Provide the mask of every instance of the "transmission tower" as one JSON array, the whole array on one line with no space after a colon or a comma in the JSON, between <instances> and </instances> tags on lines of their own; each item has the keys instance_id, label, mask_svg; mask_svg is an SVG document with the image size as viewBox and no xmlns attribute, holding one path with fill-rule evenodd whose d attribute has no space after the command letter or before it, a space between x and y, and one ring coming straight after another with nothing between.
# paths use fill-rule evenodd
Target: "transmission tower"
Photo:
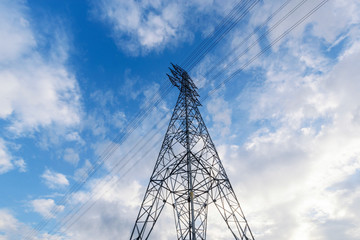
<instances>
[{"instance_id":1,"label":"transmission tower","mask_svg":"<svg viewBox=\"0 0 360 240\"><path fill-rule=\"evenodd\" d=\"M148 239L165 205L169 204L173 208L178 240L206 240L208 204L214 204L219 211L235 239L242 240L254 240L253 236L221 161L198 109L201 105L198 98L197 88L186 71L177 65L172 65L172 76L168 75L170 81L181 91L175 107L156 163L131 235L130 240Z\"/></svg>"}]
</instances>

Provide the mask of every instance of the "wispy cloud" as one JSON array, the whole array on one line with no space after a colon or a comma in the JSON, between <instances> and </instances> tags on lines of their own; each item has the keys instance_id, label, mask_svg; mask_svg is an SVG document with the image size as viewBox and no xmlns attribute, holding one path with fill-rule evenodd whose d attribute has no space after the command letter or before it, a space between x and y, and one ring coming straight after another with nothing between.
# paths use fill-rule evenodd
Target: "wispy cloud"
<instances>
[{"instance_id":1,"label":"wispy cloud","mask_svg":"<svg viewBox=\"0 0 360 240\"><path fill-rule=\"evenodd\" d=\"M241 204L256 238L271 239L350 239L360 239L360 214L357 204L360 198L358 181L360 168L359 148L360 142L359 67L360 57L359 21L360 4L355 1L340 1L333 0L318 14L270 50L271 54L260 59L255 65L262 82L255 86L245 87L246 97L242 95L231 102L220 96L213 98L207 105L207 112L214 122L206 121L212 137L220 144L216 146ZM0 48L0 63L7 68L1 68L0 75L12 80L0 87L1 96L5 96L0 113L0 117L11 122L10 129L18 134L54 124L69 126L78 124L80 117L79 94L75 78L64 65L66 58L54 58L48 63L42 53L35 48L38 44L31 28L31 21L25 16L26 9L19 4L12 8L11 17L20 16L9 31L17 46L6 40L7 49ZM84 190L74 193L70 207L85 203L89 206L97 201L67 232L75 239L103 238L108 239L129 235L137 213L160 146L142 148L140 143L128 157L126 165L113 173L113 181L104 183L110 176L91 180ZM179 6L179 1L109 1L96 3L103 21L111 24L115 40L120 47L133 54L159 50L169 46L174 42L186 41L191 32L185 22L195 14L187 12L187 6ZM157 129L150 131L151 126L162 118L162 110L154 112L105 164L105 170L112 171L116 163L122 161L127 149L131 149L141 140L153 143L162 138ZM157 239L171 239L175 234L172 209L170 206L161 216L152 236ZM218 240L229 239L222 231L228 231L221 218L212 209L209 213L209 234ZM70 185L67 176L50 170L46 170L41 176L47 186L53 189ZM24 161L14 161L5 145L0 143L0 172L23 166ZM31 201L31 208L43 216L55 217L49 213L57 205L53 199L41 198ZM249 21L249 29L257 26L275 7L272 1L263 2L262 8ZM0 231L17 228L19 223L8 211L0 210ZM111 91L105 92L98 91L92 97L105 109L116 101ZM64 160L77 165L80 159L75 147L64 151ZM241 128L254 129L247 135L241 135L242 129L233 128L236 118L245 111ZM88 161L74 174L77 179L86 176L93 165ZM213 11L219 5L212 5L205 1L194 1L195 9L214 8L205 12ZM120 111L112 115L118 128L122 127L125 114ZM83 141L78 132L73 132L65 137L70 141ZM102 146L94 144L95 152L100 153L110 142L104 142ZM136 161L141 161L141 165L136 166L122 179L124 173ZM234 45L242 39L239 33L228 41ZM145 97L151 97L158 86L144 92ZM149 140L144 137L144 132L157 134ZM232 134L236 135L230 145L224 144ZM259 43L246 57L262 48ZM20 100L14 100L13 94L21 95ZM237 105L243 105L243 112L239 113ZM0 19L9 19L10 15L3 14ZM6 29L6 24L2 21L0 29ZM1 56L6 56L7 61L1 60ZM60 210L65 210L65 206L58 206ZM95 116L93 122L100 123ZM37 70L33 70L34 65L39 66ZM275 33L268 40L274 39ZM145 155L148 150L151 156Z\"/></svg>"},{"instance_id":2,"label":"wispy cloud","mask_svg":"<svg viewBox=\"0 0 360 240\"><path fill-rule=\"evenodd\" d=\"M0 31L3 39L0 50L0 118L10 121L8 128L12 133L19 134L31 132L40 128L52 125L71 126L79 123L80 115L79 91L76 79L73 74L69 71L65 65L67 58L67 46L65 34L59 30L51 41L53 45L48 52L40 51L41 44L35 36L32 20L27 13L27 9L22 1L2 1L0 4Z\"/></svg>"},{"instance_id":3,"label":"wispy cloud","mask_svg":"<svg viewBox=\"0 0 360 240\"><path fill-rule=\"evenodd\" d=\"M360 23L356 14L350 14L356 9L360 10L360 4L350 1L346 3L339 1L332 1L305 24L281 42L277 47L272 49L270 57L262 57L258 64L264 72L264 83L259 86L245 89L247 98L242 94L237 100L239 104L246 99L248 106L249 122L244 122L244 126L257 126L256 131L246 137L244 145L224 145L219 147L222 158L228 167L230 179L233 183L256 236L268 239L281 239L285 237L293 239L359 239L358 225L359 219L358 211L354 204L359 198L359 187L351 184L360 171L360 160L358 147L360 143L360 130L358 122L359 96L356 92L360 89L357 78L360 64L359 32L355 26ZM332 52L324 51L329 45L339 50ZM335 234L328 234L335 225L340 230ZM337 45L333 45L334 40L347 38L345 42L337 41ZM326 24L329 17L331 25ZM233 110L233 115L240 114ZM343 8L342 13L336 14ZM239 142L245 140L240 137Z\"/></svg>"},{"instance_id":4,"label":"wispy cloud","mask_svg":"<svg viewBox=\"0 0 360 240\"><path fill-rule=\"evenodd\" d=\"M306 23L270 50L271 54L260 59L255 64L256 68L260 68L262 83L244 90L248 92L246 113L248 117L242 127L251 125L255 130L248 135L237 137L238 141L244 144L234 142L230 145L222 144L217 147L229 176L256 237L267 239L359 239L358 224L360 215L356 204L360 195L359 189L350 184L359 171L360 167L359 150L359 101L357 92L360 88L357 79L359 68L358 64L360 53L358 34L355 25L354 6L357 10L360 5L353 2L341 5L341 1L334 1L321 10L319 17L310 18ZM121 216L135 216L142 194L145 190L147 178L141 175L146 168L152 169L152 164L146 163L133 171L134 176L128 178L129 185L117 184L118 189L109 189L109 193L100 198L98 205L89 211L87 217L79 221L72 231L80 239L90 233L85 232L88 219L93 215L102 216L96 226L109 226L109 237L113 235L107 216L125 228L116 229L116 233L128 234L135 218L126 219ZM213 128L230 129L233 125L233 118L239 114L238 110L221 98L216 98L208 103L207 109L214 121ZM335 40L344 34L351 37L339 54L323 52ZM328 18L320 15L333 14L332 18L336 19L336 13L341 6L348 7L353 14L340 14L339 22L330 20L336 27L332 28L325 24ZM110 212L105 214L99 210L111 208L114 202L122 203L117 210L124 215L117 217ZM212 137L222 141L231 134L242 132L236 128L222 136L221 131L213 133ZM161 218L166 229L174 229L172 217L165 214ZM260 13L266 16L274 9L269 2L263 4ZM146 45L137 33L133 33L137 41L137 47L142 46L156 48L156 45ZM223 235L219 236L218 232L227 231L224 225L211 233L219 239L228 239ZM117 190L126 193L127 199L115 198ZM340 229L335 235L328 234L335 225ZM244 105L243 98L239 97L234 105ZM223 220L215 216L211 223L217 223ZM268 37L270 42L281 30ZM98 234L99 229L92 229L94 237ZM258 45L253 49L254 53L262 48ZM126 30L122 27L118 28L122 35ZM127 201L133 201L134 205L127 205ZM255 14L250 22L257 20ZM134 191L128 191L132 185ZM82 196L87 193L81 192Z\"/></svg>"},{"instance_id":5,"label":"wispy cloud","mask_svg":"<svg viewBox=\"0 0 360 240\"><path fill-rule=\"evenodd\" d=\"M69 185L69 182L67 178L64 174L58 173L54 171L47 169L41 176L47 186L52 189L60 188L65 187Z\"/></svg>"},{"instance_id":6,"label":"wispy cloud","mask_svg":"<svg viewBox=\"0 0 360 240\"><path fill-rule=\"evenodd\" d=\"M0 139L0 174L3 173L7 172L13 168L13 164L11 160L12 157L9 154L6 147L5 147L4 143L2 139Z\"/></svg>"},{"instance_id":7,"label":"wispy cloud","mask_svg":"<svg viewBox=\"0 0 360 240\"><path fill-rule=\"evenodd\" d=\"M219 134L223 136L230 134L230 130L232 119L231 115L232 111L228 104L223 98L218 96L214 96L209 102L207 105L207 109L209 114L211 114L213 122L212 127L213 131L214 129L214 134Z\"/></svg>"},{"instance_id":8,"label":"wispy cloud","mask_svg":"<svg viewBox=\"0 0 360 240\"><path fill-rule=\"evenodd\" d=\"M31 51L32 48L36 47L36 41L30 26L30 23L24 13L28 10L20 1L10 1L6 0L1 2L0 9L1 13L0 36L2 40L0 47L0 62L9 62L17 59L22 57Z\"/></svg>"},{"instance_id":9,"label":"wispy cloud","mask_svg":"<svg viewBox=\"0 0 360 240\"><path fill-rule=\"evenodd\" d=\"M80 159L79 154L72 148L66 148L64 152L64 159L65 161L70 163L74 165L75 166L77 165Z\"/></svg>"},{"instance_id":10,"label":"wispy cloud","mask_svg":"<svg viewBox=\"0 0 360 240\"><path fill-rule=\"evenodd\" d=\"M14 230L16 229L18 224L17 220L13 217L11 213L5 209L0 209L0 229L2 232L10 230Z\"/></svg>"},{"instance_id":11,"label":"wispy cloud","mask_svg":"<svg viewBox=\"0 0 360 240\"><path fill-rule=\"evenodd\" d=\"M1 232L0 239L3 240L22 239L29 230L30 228L26 225L20 222L15 216L13 212L8 209L4 208L3 208L1 209L0 210L0 234Z\"/></svg>"},{"instance_id":12,"label":"wispy cloud","mask_svg":"<svg viewBox=\"0 0 360 240\"><path fill-rule=\"evenodd\" d=\"M60 205L56 205L53 199L36 199L31 201L31 205L34 211L40 214L45 218L53 218L54 216L54 209L58 210L56 212L56 213L61 212L64 210L64 206Z\"/></svg>"},{"instance_id":13,"label":"wispy cloud","mask_svg":"<svg viewBox=\"0 0 360 240\"><path fill-rule=\"evenodd\" d=\"M134 1L100 1L100 3L96 3L96 7L100 8L98 13L103 20L110 23L113 28L115 38L119 46L126 51L131 53L136 54L141 50L145 52L154 49L161 48L173 41L178 41L185 33L181 29L184 23L182 17L182 11L183 7L179 4L175 2L171 2L171 3L163 1L152 2L148 1Z\"/></svg>"},{"instance_id":14,"label":"wispy cloud","mask_svg":"<svg viewBox=\"0 0 360 240\"><path fill-rule=\"evenodd\" d=\"M201 1L201 0L186 2L176 0L172 1L149 1L145 0L139 1L122 1L111 0L105 1L94 2L94 8L95 16L111 26L112 28L115 41L121 49L131 54L138 55L139 53L146 54L149 52L162 50L169 46L175 46L180 42L190 42L193 38L193 29L197 29L200 26L207 28L213 27L209 23L216 20L215 15L220 15L224 14L224 10L229 8L235 1L211 1L210 5L208 1ZM206 14L211 12L213 15L206 15L206 20L201 18Z\"/></svg>"},{"instance_id":15,"label":"wispy cloud","mask_svg":"<svg viewBox=\"0 0 360 240\"><path fill-rule=\"evenodd\" d=\"M25 161L21 158L18 159L13 156L12 155L6 145L4 140L1 137L0 140L0 174L6 173L7 172L17 167L21 173L26 171L26 165Z\"/></svg>"}]
</instances>

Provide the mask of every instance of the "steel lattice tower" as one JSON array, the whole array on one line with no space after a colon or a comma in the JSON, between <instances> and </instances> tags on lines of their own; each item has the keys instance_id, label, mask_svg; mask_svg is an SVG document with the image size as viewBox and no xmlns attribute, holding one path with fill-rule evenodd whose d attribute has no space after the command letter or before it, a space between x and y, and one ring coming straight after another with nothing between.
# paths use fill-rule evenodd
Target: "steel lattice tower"
<instances>
[{"instance_id":1,"label":"steel lattice tower","mask_svg":"<svg viewBox=\"0 0 360 240\"><path fill-rule=\"evenodd\" d=\"M248 240L254 240L254 238L222 164L198 108L201 104L198 99L197 88L186 71L177 65L172 65L170 80L180 91L161 149L132 232L130 240L148 239L160 214L166 204L172 205L174 213L178 240L205 240L206 236L208 204L215 204L235 239Z\"/></svg>"}]
</instances>

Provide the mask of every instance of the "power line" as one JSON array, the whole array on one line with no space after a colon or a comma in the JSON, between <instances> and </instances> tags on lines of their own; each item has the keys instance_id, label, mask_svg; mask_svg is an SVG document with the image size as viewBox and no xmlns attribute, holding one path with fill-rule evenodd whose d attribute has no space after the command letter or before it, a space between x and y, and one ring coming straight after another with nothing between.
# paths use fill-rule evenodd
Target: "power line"
<instances>
[{"instance_id":1,"label":"power line","mask_svg":"<svg viewBox=\"0 0 360 240\"><path fill-rule=\"evenodd\" d=\"M270 49L273 45L277 43L293 30L302 23L319 9L329 1L330 0L323 0L300 19L294 24L285 31L268 45L261 51L258 53L247 62L240 67L240 68L233 72L230 76L225 79L213 89L204 97L202 101L205 101L208 97L212 95L219 89L224 85L228 83L234 77L241 72L247 67L254 61Z\"/></svg>"},{"instance_id":2,"label":"power line","mask_svg":"<svg viewBox=\"0 0 360 240\"><path fill-rule=\"evenodd\" d=\"M233 73L232 77L240 71L241 71L268 50L275 44L279 41L289 33L295 28L309 17L322 6L329 0L325 0L311 10L304 16L302 18L289 28L286 31L273 41L267 47L257 54L252 58L247 63L243 65L244 66L234 73ZM201 101L206 101L206 98L210 95L212 94L220 88L218 87L217 87L210 91L210 93ZM225 80L220 84L217 86L220 86L226 83L230 80L230 78Z\"/></svg>"},{"instance_id":3,"label":"power line","mask_svg":"<svg viewBox=\"0 0 360 240\"><path fill-rule=\"evenodd\" d=\"M34 228L25 239L27 239L36 234L47 225L50 221L52 216L58 213L60 209L60 206L66 205L67 202L72 193L78 190L97 172L116 150L128 137L135 130L139 127L142 122L148 115L162 100L168 93L169 89L174 87L167 81L161 87L157 94L153 97L151 102L149 103L150 107L146 109L141 110L133 119L129 124L123 134L120 134L116 136L100 155L94 165L84 173L80 181L72 185L64 195L57 205L52 208L47 217ZM225 21L216 28L222 29L224 25L234 17L230 14ZM193 59L195 55L191 53L189 59ZM239 7L241 3L240 1L236 6ZM156 98L157 95L160 95L160 98ZM217 34L213 34L214 39ZM167 85L171 85L170 87L165 86Z\"/></svg>"},{"instance_id":4,"label":"power line","mask_svg":"<svg viewBox=\"0 0 360 240\"><path fill-rule=\"evenodd\" d=\"M252 58L250 60L244 67L245 67L249 65L256 59L269 49L275 44L283 38L288 34L300 24L304 21L314 13L328 1L329 0L324 0L312 9L306 14L298 21L289 28L286 31L273 41L267 47L257 54ZM206 101L208 96L209 96L219 89L220 88L216 87L210 93L210 94L205 97L202 101L202 102ZM94 205L96 201L94 201L92 205L87 209L89 209ZM228 78L227 81L223 82L225 85L229 80ZM82 213L81 216L82 216L88 211L86 211ZM133 168L135 164L128 170L129 171ZM75 221L70 224L72 224L77 221ZM80 218L79 216L77 219ZM240 69L243 70L243 68Z\"/></svg>"},{"instance_id":5,"label":"power line","mask_svg":"<svg viewBox=\"0 0 360 240\"><path fill-rule=\"evenodd\" d=\"M128 126L127 131L122 134L117 135L113 140L98 158L94 165L86 172L85 172L81 178L81 180L73 184L67 191L58 203L58 205L54 206L45 218L27 235L25 239L29 239L38 232L42 229L50 222L52 217L60 211L61 207L65 205L69 199L72 193L80 189L103 165L110 157L121 144L127 139L129 135L139 127L142 122L163 99L169 92L173 88L168 82L168 87L164 90L160 89L159 94L159 98L157 94L152 99L150 107L145 110L140 111L139 113Z\"/></svg>"},{"instance_id":6,"label":"power line","mask_svg":"<svg viewBox=\"0 0 360 240\"><path fill-rule=\"evenodd\" d=\"M240 72L249 65L256 59L262 55L262 54L268 50L275 44L279 41L286 35L290 32L316 11L328 1L329 0L324 0L301 19L274 41L249 61L236 71L229 77L227 78L223 81L215 88L208 93L208 95L204 98L204 102L205 101L207 97L211 95L216 91L224 84L231 80L234 76ZM116 140L115 140L105 149L103 155L102 153L103 158L107 160L119 146L123 143L122 139L127 139L125 138L118 138L118 135ZM140 112L142 114L138 114L139 118L134 119L139 121L134 121L134 129L130 132L129 130L128 135L129 135L134 131L147 115L144 114ZM71 192L77 191L75 190L71 190ZM85 180L81 186L80 187L84 184L86 180ZM145 113L149 111L144 111ZM160 103L163 100L161 99ZM100 161L103 162L105 161Z\"/></svg>"},{"instance_id":7,"label":"power line","mask_svg":"<svg viewBox=\"0 0 360 240\"><path fill-rule=\"evenodd\" d=\"M241 20L249 13L249 11L253 9L259 2L259 0L255 1L253 1L241 14L231 23L229 27L225 28L224 27L224 32L222 32L220 36L216 38L216 40L209 45L211 46L208 47L202 52L197 55L194 62L190 64L187 68L189 71L193 69L203 58L208 52L212 49L229 33L236 25Z\"/></svg>"},{"instance_id":8,"label":"power line","mask_svg":"<svg viewBox=\"0 0 360 240\"><path fill-rule=\"evenodd\" d=\"M110 191L110 189L106 189L108 190L104 191L94 199L93 200L94 196L95 190L93 192L91 197L76 210L76 212L63 222L57 229L64 233L65 233L83 216L94 206L99 199L103 196ZM157 141L153 141L153 136L154 137L161 131L162 127L166 126L167 122L168 121L164 121L164 122L161 126L150 138L152 141L145 141L145 144L140 147L145 150L146 145L150 144L148 143L153 143L137 161L133 162L133 164L122 174L121 174L119 178L115 177L118 176L113 174L109 180L102 181L101 185L102 184L105 185L110 184L110 180L114 182L111 184L115 184L121 180L139 163L140 163L159 142L159 140ZM121 166L119 168L116 172L118 175L123 170L128 163L130 163L130 160L126 162ZM92 200L94 201L86 208L86 204L90 203L91 199ZM138 154L140 152L136 152L130 159L134 159L134 155ZM80 211L84 209L85 207L84 211L80 213ZM65 229L61 230L62 227L65 227Z\"/></svg>"},{"instance_id":9,"label":"power line","mask_svg":"<svg viewBox=\"0 0 360 240\"><path fill-rule=\"evenodd\" d=\"M305 3L309 0L302 0L284 16L268 29L261 35L255 40L244 50L239 54L234 57L227 66L223 69L218 71L218 73L213 77L216 78L222 75L227 69L228 69L232 66L243 56L247 53L249 52L249 50L256 46L260 41L266 37L282 23L289 17ZM236 46L231 52L235 52L241 45ZM252 34L250 34L249 37L244 39L244 41L249 39L250 38Z\"/></svg>"},{"instance_id":10,"label":"power line","mask_svg":"<svg viewBox=\"0 0 360 240\"><path fill-rule=\"evenodd\" d=\"M293 0L287 0L277 9L259 26L250 34L241 41L237 46L233 48L215 64L211 67L209 71L206 72L205 76L211 76L211 73L220 66L222 62L226 62L224 61L236 52L235 51L251 38L253 36L262 29L278 14Z\"/></svg>"},{"instance_id":11,"label":"power line","mask_svg":"<svg viewBox=\"0 0 360 240\"><path fill-rule=\"evenodd\" d=\"M191 64L193 60L197 58L200 53L205 49L215 40L216 40L217 36L221 34L223 30L229 28L229 26L228 25L232 23L237 15L242 11L251 0L246 0L244 4L243 2L245 1L239 1L233 8L225 18L221 21L219 25L215 27L214 31L213 31L205 38L202 41L192 52L190 56L182 63L181 64L182 66L187 67Z\"/></svg>"}]
</instances>

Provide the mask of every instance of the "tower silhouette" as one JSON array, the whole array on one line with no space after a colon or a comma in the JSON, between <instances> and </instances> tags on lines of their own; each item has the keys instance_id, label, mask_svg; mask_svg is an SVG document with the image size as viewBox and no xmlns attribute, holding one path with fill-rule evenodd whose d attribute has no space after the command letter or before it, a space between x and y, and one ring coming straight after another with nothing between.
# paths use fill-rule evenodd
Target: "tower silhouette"
<instances>
[{"instance_id":1,"label":"tower silhouette","mask_svg":"<svg viewBox=\"0 0 360 240\"><path fill-rule=\"evenodd\" d=\"M221 162L198 108L201 104L198 99L197 88L186 71L179 66L172 64L172 76L168 75L170 81L181 91L175 107L156 163L131 235L130 240L148 239L165 205L171 205L174 212L177 235L178 240L206 240L208 204L214 204L219 211L235 239L248 240L254 240L252 233Z\"/></svg>"}]
</instances>

